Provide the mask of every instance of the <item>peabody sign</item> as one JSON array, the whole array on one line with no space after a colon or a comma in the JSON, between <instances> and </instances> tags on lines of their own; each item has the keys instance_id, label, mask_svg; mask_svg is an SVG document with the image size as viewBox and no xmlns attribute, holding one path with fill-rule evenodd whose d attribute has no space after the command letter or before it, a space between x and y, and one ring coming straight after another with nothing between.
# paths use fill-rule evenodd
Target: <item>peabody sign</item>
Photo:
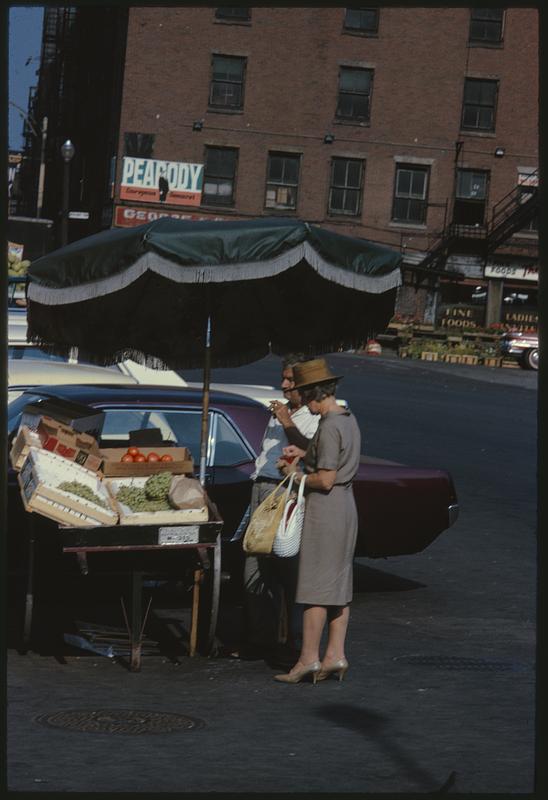
<instances>
[{"instance_id":1,"label":"peabody sign","mask_svg":"<svg viewBox=\"0 0 548 800\"><path fill-rule=\"evenodd\" d=\"M483 307L477 306L458 304L440 306L438 313L438 326L446 328L475 328L482 327L484 323L484 316L485 312Z\"/></svg>"},{"instance_id":2,"label":"peabody sign","mask_svg":"<svg viewBox=\"0 0 548 800\"><path fill-rule=\"evenodd\" d=\"M120 194L120 198L131 201L138 201L160 203L166 203L171 205L192 206L200 206L203 181L203 164L198 164L131 157L124 157Z\"/></svg>"}]
</instances>

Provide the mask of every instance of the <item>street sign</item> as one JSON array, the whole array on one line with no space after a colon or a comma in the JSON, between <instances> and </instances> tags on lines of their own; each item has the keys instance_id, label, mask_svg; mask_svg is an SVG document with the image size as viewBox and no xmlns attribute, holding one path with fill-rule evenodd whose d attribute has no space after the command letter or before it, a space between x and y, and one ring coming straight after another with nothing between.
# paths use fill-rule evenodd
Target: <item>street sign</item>
<instances>
[{"instance_id":1,"label":"street sign","mask_svg":"<svg viewBox=\"0 0 548 800\"><path fill-rule=\"evenodd\" d=\"M68 215L69 219L85 219L85 220L89 219L89 212L81 211L70 211Z\"/></svg>"}]
</instances>

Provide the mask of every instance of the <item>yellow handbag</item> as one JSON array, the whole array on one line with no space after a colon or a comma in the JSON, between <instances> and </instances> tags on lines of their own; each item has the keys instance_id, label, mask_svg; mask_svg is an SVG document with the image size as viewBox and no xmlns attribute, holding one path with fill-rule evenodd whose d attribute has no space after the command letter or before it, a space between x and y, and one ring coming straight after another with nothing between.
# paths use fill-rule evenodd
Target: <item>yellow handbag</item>
<instances>
[{"instance_id":1,"label":"yellow handbag","mask_svg":"<svg viewBox=\"0 0 548 800\"><path fill-rule=\"evenodd\" d=\"M255 554L271 554L273 542L284 513L286 502L288 498L289 488L285 489L284 485L291 475L287 475L257 507L252 515L243 540L243 548L246 553Z\"/></svg>"}]
</instances>

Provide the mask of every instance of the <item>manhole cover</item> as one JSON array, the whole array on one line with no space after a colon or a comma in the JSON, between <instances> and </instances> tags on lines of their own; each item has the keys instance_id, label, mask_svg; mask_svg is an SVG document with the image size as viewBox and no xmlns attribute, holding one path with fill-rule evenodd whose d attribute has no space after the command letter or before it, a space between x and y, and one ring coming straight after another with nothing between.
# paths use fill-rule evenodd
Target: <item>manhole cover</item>
<instances>
[{"instance_id":1,"label":"manhole cover","mask_svg":"<svg viewBox=\"0 0 548 800\"><path fill-rule=\"evenodd\" d=\"M77 711L71 710L42 714L36 717L35 721L47 727L80 732L130 734L167 733L200 728L204 725L204 721L179 714L118 709L112 710Z\"/></svg>"},{"instance_id":2,"label":"manhole cover","mask_svg":"<svg viewBox=\"0 0 548 800\"><path fill-rule=\"evenodd\" d=\"M458 670L487 671L522 671L529 668L527 665L513 662L490 659L447 656L406 655L404 656L394 657L393 660L412 665L419 665L435 667L439 669Z\"/></svg>"}]
</instances>

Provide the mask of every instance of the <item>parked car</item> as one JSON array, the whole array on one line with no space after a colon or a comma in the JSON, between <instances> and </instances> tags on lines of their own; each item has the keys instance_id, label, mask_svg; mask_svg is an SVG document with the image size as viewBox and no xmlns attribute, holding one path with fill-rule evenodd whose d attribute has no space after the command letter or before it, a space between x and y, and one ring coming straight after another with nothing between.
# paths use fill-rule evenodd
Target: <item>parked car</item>
<instances>
[{"instance_id":1,"label":"parked car","mask_svg":"<svg viewBox=\"0 0 548 800\"><path fill-rule=\"evenodd\" d=\"M500 340L500 347L502 354L505 358L513 358L517 359L522 367L527 369L538 370L539 358L539 349L538 334L535 332L522 332L521 331L503 333Z\"/></svg>"},{"instance_id":2,"label":"parked car","mask_svg":"<svg viewBox=\"0 0 548 800\"><path fill-rule=\"evenodd\" d=\"M421 469L363 456L354 486L359 518L359 530L356 555L374 558L406 555L421 552L455 522L458 515L458 502L450 473L442 469ZM101 409L106 415L99 447L126 447L129 441L129 431L159 427L164 441L189 448L198 470L200 443L202 392L198 389L134 385L90 384L35 387L24 392L8 406L8 442L16 435L25 404L55 397ZM237 394L212 391L210 397L206 482L208 493L218 508L224 523L222 538L225 544L232 544L232 559L237 545L237 559L241 557L240 540L247 526L252 472L269 414L262 404ZM8 476L10 525L21 525L21 502L15 473L11 469ZM12 530L10 538L17 537L17 530Z\"/></svg>"}]
</instances>

